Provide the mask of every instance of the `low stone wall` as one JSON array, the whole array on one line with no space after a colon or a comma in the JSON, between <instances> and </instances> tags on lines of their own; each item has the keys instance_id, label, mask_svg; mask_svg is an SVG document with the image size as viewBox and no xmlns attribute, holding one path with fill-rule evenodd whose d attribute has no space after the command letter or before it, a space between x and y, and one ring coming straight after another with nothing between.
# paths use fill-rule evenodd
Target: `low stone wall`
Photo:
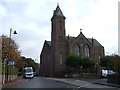
<instances>
[{"instance_id":1,"label":"low stone wall","mask_svg":"<svg viewBox=\"0 0 120 90\"><path fill-rule=\"evenodd\" d=\"M8 81L15 80L17 77L17 75L8 75Z\"/></svg>"},{"instance_id":2,"label":"low stone wall","mask_svg":"<svg viewBox=\"0 0 120 90\"><path fill-rule=\"evenodd\" d=\"M95 73L72 73L68 74L56 74L55 77L58 78L65 78L63 77L68 78L98 78L97 74Z\"/></svg>"},{"instance_id":3,"label":"low stone wall","mask_svg":"<svg viewBox=\"0 0 120 90\"><path fill-rule=\"evenodd\" d=\"M107 81L110 82L115 83L119 83L120 85L120 74L115 74L113 75L108 75L107 77Z\"/></svg>"},{"instance_id":4,"label":"low stone wall","mask_svg":"<svg viewBox=\"0 0 120 90\"><path fill-rule=\"evenodd\" d=\"M97 77L96 73L83 73L82 76L82 78L97 78Z\"/></svg>"},{"instance_id":5,"label":"low stone wall","mask_svg":"<svg viewBox=\"0 0 120 90\"><path fill-rule=\"evenodd\" d=\"M69 75L73 78L97 78L97 77L96 73L76 73Z\"/></svg>"},{"instance_id":6,"label":"low stone wall","mask_svg":"<svg viewBox=\"0 0 120 90\"><path fill-rule=\"evenodd\" d=\"M8 75L8 81L14 80L19 76L16 75ZM3 74L1 79L2 79L1 83L4 84L5 84L5 79L6 81L5 75Z\"/></svg>"},{"instance_id":7,"label":"low stone wall","mask_svg":"<svg viewBox=\"0 0 120 90\"><path fill-rule=\"evenodd\" d=\"M0 90L2 90L2 75L0 73Z\"/></svg>"}]
</instances>

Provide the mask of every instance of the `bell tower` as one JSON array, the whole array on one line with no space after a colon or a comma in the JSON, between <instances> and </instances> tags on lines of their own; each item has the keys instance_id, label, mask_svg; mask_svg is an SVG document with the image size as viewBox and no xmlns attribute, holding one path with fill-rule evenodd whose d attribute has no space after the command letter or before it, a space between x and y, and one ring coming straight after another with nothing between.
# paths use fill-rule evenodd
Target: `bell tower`
<instances>
[{"instance_id":1,"label":"bell tower","mask_svg":"<svg viewBox=\"0 0 120 90\"><path fill-rule=\"evenodd\" d=\"M58 4L55 11L54 9L53 16L51 19L52 28L52 32L51 35L52 33L51 38L52 43L53 42L57 40L58 41L59 40L60 41L64 40L66 35L65 34L65 20L66 18L63 14L59 6Z\"/></svg>"},{"instance_id":2,"label":"bell tower","mask_svg":"<svg viewBox=\"0 0 120 90\"><path fill-rule=\"evenodd\" d=\"M56 72L60 72L65 70L65 66L64 62L66 58L66 49L65 51L66 47L65 48L66 44L66 39L65 24L65 20L66 18L63 14L58 4L55 11L54 9L53 15L51 19L51 30L52 28L51 33L51 38L52 50L53 64L53 71L55 72L54 75Z\"/></svg>"}]
</instances>

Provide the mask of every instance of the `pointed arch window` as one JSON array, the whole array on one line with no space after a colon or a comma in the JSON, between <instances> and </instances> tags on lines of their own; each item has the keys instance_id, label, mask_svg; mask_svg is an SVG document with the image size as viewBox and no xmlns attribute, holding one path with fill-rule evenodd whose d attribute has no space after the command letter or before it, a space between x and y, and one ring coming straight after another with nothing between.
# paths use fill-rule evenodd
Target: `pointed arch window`
<instances>
[{"instance_id":1,"label":"pointed arch window","mask_svg":"<svg viewBox=\"0 0 120 90\"><path fill-rule=\"evenodd\" d=\"M62 29L62 21L59 21L60 26L59 24L59 27L61 31Z\"/></svg>"},{"instance_id":2,"label":"pointed arch window","mask_svg":"<svg viewBox=\"0 0 120 90\"><path fill-rule=\"evenodd\" d=\"M63 56L64 55L60 54L60 64L64 63L63 62Z\"/></svg>"},{"instance_id":3,"label":"pointed arch window","mask_svg":"<svg viewBox=\"0 0 120 90\"><path fill-rule=\"evenodd\" d=\"M90 57L90 49L88 45L85 45L85 56Z\"/></svg>"},{"instance_id":4,"label":"pointed arch window","mask_svg":"<svg viewBox=\"0 0 120 90\"><path fill-rule=\"evenodd\" d=\"M76 55L80 55L80 47L77 45L76 44L74 48L74 52Z\"/></svg>"}]
</instances>

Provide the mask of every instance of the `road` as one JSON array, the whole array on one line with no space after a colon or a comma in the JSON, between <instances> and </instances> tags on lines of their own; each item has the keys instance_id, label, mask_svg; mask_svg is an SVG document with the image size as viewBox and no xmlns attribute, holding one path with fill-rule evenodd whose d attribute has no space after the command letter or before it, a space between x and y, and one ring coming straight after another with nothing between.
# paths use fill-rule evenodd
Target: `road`
<instances>
[{"instance_id":1,"label":"road","mask_svg":"<svg viewBox=\"0 0 120 90\"><path fill-rule=\"evenodd\" d=\"M27 79L26 81L19 83L18 83L4 87L3 89L4 90L4 88L22 88L20 89L29 88L77 88L77 86L70 84L64 83L60 81L52 80L41 77L35 77L32 79Z\"/></svg>"},{"instance_id":2,"label":"road","mask_svg":"<svg viewBox=\"0 0 120 90\"><path fill-rule=\"evenodd\" d=\"M35 77L32 79L27 79L23 82L21 82L9 85L4 87L3 90L37 90L35 89L40 90L81 90L81 88L84 90L88 89L87 90L91 89L95 90L93 89L101 90L97 88L104 88L108 90L119 90L119 89L107 86L94 84L87 82L79 80L75 80L67 79L68 80L64 79L49 78L39 77Z\"/></svg>"}]
</instances>

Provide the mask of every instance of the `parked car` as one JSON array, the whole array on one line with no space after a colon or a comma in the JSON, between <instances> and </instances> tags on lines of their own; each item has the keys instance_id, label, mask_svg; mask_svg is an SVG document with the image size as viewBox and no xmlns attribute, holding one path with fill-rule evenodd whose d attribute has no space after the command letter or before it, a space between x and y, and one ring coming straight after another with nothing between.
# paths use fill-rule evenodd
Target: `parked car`
<instances>
[{"instance_id":1,"label":"parked car","mask_svg":"<svg viewBox=\"0 0 120 90\"><path fill-rule=\"evenodd\" d=\"M102 74L101 72L102 76L103 77L107 77L108 75L112 75L116 73L112 70L102 70Z\"/></svg>"},{"instance_id":2,"label":"parked car","mask_svg":"<svg viewBox=\"0 0 120 90\"><path fill-rule=\"evenodd\" d=\"M102 70L101 75L103 77L107 77L107 70Z\"/></svg>"},{"instance_id":3,"label":"parked car","mask_svg":"<svg viewBox=\"0 0 120 90\"><path fill-rule=\"evenodd\" d=\"M112 70L108 70L107 76L108 75L112 75L116 73Z\"/></svg>"},{"instance_id":4,"label":"parked car","mask_svg":"<svg viewBox=\"0 0 120 90\"><path fill-rule=\"evenodd\" d=\"M34 72L34 76L38 76L38 73L36 72Z\"/></svg>"}]
</instances>

